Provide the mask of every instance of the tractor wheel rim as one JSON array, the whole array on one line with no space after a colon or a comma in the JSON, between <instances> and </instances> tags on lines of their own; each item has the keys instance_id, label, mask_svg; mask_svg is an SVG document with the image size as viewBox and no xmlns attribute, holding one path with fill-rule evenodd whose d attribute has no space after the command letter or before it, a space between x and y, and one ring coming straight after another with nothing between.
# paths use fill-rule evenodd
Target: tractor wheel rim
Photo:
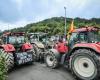
<instances>
[{"instance_id":1,"label":"tractor wheel rim","mask_svg":"<svg viewBox=\"0 0 100 80\"><path fill-rule=\"evenodd\" d=\"M95 71L97 71L94 63L91 59L85 56L79 56L75 59L74 63L74 67L76 72L80 75L84 77L90 77L94 75Z\"/></svg>"},{"instance_id":2,"label":"tractor wheel rim","mask_svg":"<svg viewBox=\"0 0 100 80\"><path fill-rule=\"evenodd\" d=\"M54 57L51 55L47 55L46 60L46 61L49 66L53 66L54 61Z\"/></svg>"}]
</instances>

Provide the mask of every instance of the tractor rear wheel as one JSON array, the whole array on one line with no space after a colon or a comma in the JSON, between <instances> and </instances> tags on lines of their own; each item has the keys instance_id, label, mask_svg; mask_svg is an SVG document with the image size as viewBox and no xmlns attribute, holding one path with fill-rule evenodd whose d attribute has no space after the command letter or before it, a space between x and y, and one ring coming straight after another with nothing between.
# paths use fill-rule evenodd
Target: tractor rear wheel
<instances>
[{"instance_id":1,"label":"tractor rear wheel","mask_svg":"<svg viewBox=\"0 0 100 80\"><path fill-rule=\"evenodd\" d=\"M53 50L48 52L45 56L45 62L48 67L53 69L58 67L59 63L60 55L57 51L53 49Z\"/></svg>"},{"instance_id":2,"label":"tractor rear wheel","mask_svg":"<svg viewBox=\"0 0 100 80\"><path fill-rule=\"evenodd\" d=\"M35 49L34 48L31 50L33 54L34 61L36 61L36 58L37 56L35 52Z\"/></svg>"},{"instance_id":3,"label":"tractor rear wheel","mask_svg":"<svg viewBox=\"0 0 100 80\"><path fill-rule=\"evenodd\" d=\"M100 73L100 63L99 58L95 53L95 52L85 49L78 49L80 50L76 50L72 55L70 59L70 67L72 71L76 76L78 78L84 80L93 80L98 78Z\"/></svg>"},{"instance_id":4,"label":"tractor rear wheel","mask_svg":"<svg viewBox=\"0 0 100 80\"><path fill-rule=\"evenodd\" d=\"M14 67L14 58L12 53L8 53L6 52L2 49L0 49L0 53L2 57L6 60L7 69L9 70L13 68L11 67Z\"/></svg>"},{"instance_id":5,"label":"tractor rear wheel","mask_svg":"<svg viewBox=\"0 0 100 80\"><path fill-rule=\"evenodd\" d=\"M33 46L35 53L36 57L36 61L39 61L39 59L41 51L36 44L33 44Z\"/></svg>"}]
</instances>

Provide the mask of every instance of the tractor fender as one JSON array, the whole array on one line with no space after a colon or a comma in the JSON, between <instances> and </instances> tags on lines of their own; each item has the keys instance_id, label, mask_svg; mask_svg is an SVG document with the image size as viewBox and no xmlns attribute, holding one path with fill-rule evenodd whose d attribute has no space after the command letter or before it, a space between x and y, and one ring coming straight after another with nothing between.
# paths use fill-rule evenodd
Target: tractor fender
<instances>
[{"instance_id":1,"label":"tractor fender","mask_svg":"<svg viewBox=\"0 0 100 80\"><path fill-rule=\"evenodd\" d=\"M30 43L26 43L22 45L22 50L29 50L33 48L31 44Z\"/></svg>"},{"instance_id":2,"label":"tractor fender","mask_svg":"<svg viewBox=\"0 0 100 80\"><path fill-rule=\"evenodd\" d=\"M100 54L100 44L94 43L78 43L80 44L75 44L73 48L70 53L71 53L77 49L82 48L90 49L91 50L95 51L95 52Z\"/></svg>"},{"instance_id":3,"label":"tractor fender","mask_svg":"<svg viewBox=\"0 0 100 80\"><path fill-rule=\"evenodd\" d=\"M45 48L43 44L40 42L34 42L33 44L37 45L38 48Z\"/></svg>"},{"instance_id":4,"label":"tractor fender","mask_svg":"<svg viewBox=\"0 0 100 80\"><path fill-rule=\"evenodd\" d=\"M55 55L55 56L59 61L60 57L60 52L59 54L58 50L54 49L50 49L49 52L54 55Z\"/></svg>"},{"instance_id":5,"label":"tractor fender","mask_svg":"<svg viewBox=\"0 0 100 80\"><path fill-rule=\"evenodd\" d=\"M7 45L1 45L0 48L2 48L7 52L11 52L15 51L15 50L14 46L10 44L5 44Z\"/></svg>"}]
</instances>

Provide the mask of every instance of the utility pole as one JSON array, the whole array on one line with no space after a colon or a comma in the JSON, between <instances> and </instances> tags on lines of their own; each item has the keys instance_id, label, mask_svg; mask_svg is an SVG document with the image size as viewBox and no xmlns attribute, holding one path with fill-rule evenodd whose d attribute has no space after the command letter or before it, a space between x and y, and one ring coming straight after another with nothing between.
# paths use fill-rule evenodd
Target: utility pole
<instances>
[{"instance_id":1,"label":"utility pole","mask_svg":"<svg viewBox=\"0 0 100 80\"><path fill-rule=\"evenodd\" d=\"M8 33L9 31L9 23L8 25Z\"/></svg>"},{"instance_id":2,"label":"utility pole","mask_svg":"<svg viewBox=\"0 0 100 80\"><path fill-rule=\"evenodd\" d=\"M67 35L66 28L66 7L64 7L65 13L65 26L64 30L65 28L64 32L65 40L65 42L67 37L65 36Z\"/></svg>"}]
</instances>

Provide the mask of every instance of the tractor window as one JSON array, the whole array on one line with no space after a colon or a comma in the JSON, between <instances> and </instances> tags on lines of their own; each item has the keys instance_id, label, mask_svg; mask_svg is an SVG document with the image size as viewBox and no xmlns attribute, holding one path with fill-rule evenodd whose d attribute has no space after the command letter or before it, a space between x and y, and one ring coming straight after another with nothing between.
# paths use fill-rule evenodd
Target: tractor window
<instances>
[{"instance_id":1,"label":"tractor window","mask_svg":"<svg viewBox=\"0 0 100 80\"><path fill-rule=\"evenodd\" d=\"M93 32L89 32L90 42L99 42L100 40L100 31L91 31Z\"/></svg>"},{"instance_id":2,"label":"tractor window","mask_svg":"<svg viewBox=\"0 0 100 80\"><path fill-rule=\"evenodd\" d=\"M47 36L46 35L42 35L41 37L40 35L39 41L44 42L45 43L47 39Z\"/></svg>"},{"instance_id":3,"label":"tractor window","mask_svg":"<svg viewBox=\"0 0 100 80\"><path fill-rule=\"evenodd\" d=\"M69 43L69 47L72 48L74 44L78 41L78 37L77 34L79 33L72 33L68 43Z\"/></svg>"},{"instance_id":4,"label":"tractor window","mask_svg":"<svg viewBox=\"0 0 100 80\"><path fill-rule=\"evenodd\" d=\"M7 41L7 37L3 37L3 42L6 43Z\"/></svg>"},{"instance_id":5,"label":"tractor window","mask_svg":"<svg viewBox=\"0 0 100 80\"><path fill-rule=\"evenodd\" d=\"M35 34L31 36L31 42L38 41L39 41L39 36Z\"/></svg>"},{"instance_id":6,"label":"tractor window","mask_svg":"<svg viewBox=\"0 0 100 80\"><path fill-rule=\"evenodd\" d=\"M77 33L72 33L72 34L69 41L75 41L77 38Z\"/></svg>"},{"instance_id":7,"label":"tractor window","mask_svg":"<svg viewBox=\"0 0 100 80\"><path fill-rule=\"evenodd\" d=\"M12 44L16 42L16 40L15 36L9 36L8 42Z\"/></svg>"},{"instance_id":8,"label":"tractor window","mask_svg":"<svg viewBox=\"0 0 100 80\"><path fill-rule=\"evenodd\" d=\"M18 36L17 38L17 42L20 43L24 43L25 41L24 36Z\"/></svg>"},{"instance_id":9,"label":"tractor window","mask_svg":"<svg viewBox=\"0 0 100 80\"><path fill-rule=\"evenodd\" d=\"M12 44L19 43L24 43L25 41L25 40L24 36L9 36L8 42Z\"/></svg>"},{"instance_id":10,"label":"tractor window","mask_svg":"<svg viewBox=\"0 0 100 80\"><path fill-rule=\"evenodd\" d=\"M81 33L79 35L79 41L82 42L87 42L87 33L85 32Z\"/></svg>"}]
</instances>

